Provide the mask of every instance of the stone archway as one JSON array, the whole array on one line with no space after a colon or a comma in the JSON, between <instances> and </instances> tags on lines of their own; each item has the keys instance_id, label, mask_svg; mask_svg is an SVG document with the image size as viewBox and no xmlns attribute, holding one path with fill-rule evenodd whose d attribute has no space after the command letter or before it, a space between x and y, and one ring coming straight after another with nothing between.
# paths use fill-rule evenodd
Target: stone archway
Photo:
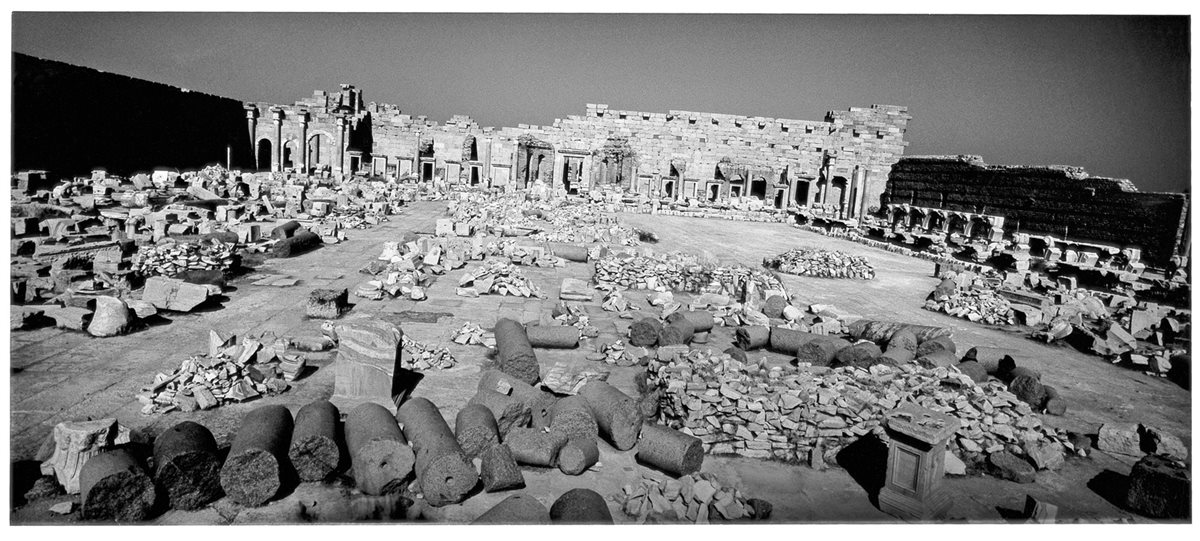
<instances>
[{"instance_id":1,"label":"stone archway","mask_svg":"<svg viewBox=\"0 0 1200 541\"><path fill-rule=\"evenodd\" d=\"M299 144L297 140L293 139L289 139L284 143L281 169L296 168L300 159L299 150Z\"/></svg>"},{"instance_id":2,"label":"stone archway","mask_svg":"<svg viewBox=\"0 0 1200 541\"><path fill-rule=\"evenodd\" d=\"M271 140L267 138L262 138L257 142L256 149L256 167L258 171L271 170L272 168L273 146Z\"/></svg>"},{"instance_id":3,"label":"stone archway","mask_svg":"<svg viewBox=\"0 0 1200 541\"><path fill-rule=\"evenodd\" d=\"M332 160L335 154L334 141L331 135L323 132L314 132L308 136L306 154L306 169L310 172L318 170L325 167L332 167L333 163Z\"/></svg>"}]
</instances>

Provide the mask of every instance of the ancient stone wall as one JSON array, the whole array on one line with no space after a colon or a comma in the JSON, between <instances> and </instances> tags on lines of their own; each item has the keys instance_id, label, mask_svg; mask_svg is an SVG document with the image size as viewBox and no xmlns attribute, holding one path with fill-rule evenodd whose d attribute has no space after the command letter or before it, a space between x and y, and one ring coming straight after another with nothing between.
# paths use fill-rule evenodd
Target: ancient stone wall
<instances>
[{"instance_id":1,"label":"ancient stone wall","mask_svg":"<svg viewBox=\"0 0 1200 541\"><path fill-rule=\"evenodd\" d=\"M1141 247L1143 259L1158 266L1162 265L1185 244L1188 201L1185 194L1139 192L1129 180L1089 176L1082 168L1063 166L989 166L978 156L920 156L902 158L892 167L884 197L886 202L972 213L1003 216L1006 232L1020 231L1124 247Z\"/></svg>"},{"instance_id":2,"label":"ancient stone wall","mask_svg":"<svg viewBox=\"0 0 1200 541\"><path fill-rule=\"evenodd\" d=\"M910 116L904 107L880 105L828 113L824 122L679 111L657 113L612 110L606 105L588 104L585 116L572 115L549 126L525 125L496 129L479 127L467 117L455 117L444 125L402 113L393 106L372 103L374 156L400 163L399 171L418 170L421 158L412 151L419 137L432 142L433 155L425 157L448 179L469 179L469 166L462 158L468 139L477 144L477 164L485 177L508 180L520 186L539 177L551 185L561 185L566 178L588 185L615 184L643 193L670 195L659 189L668 185L687 196L703 197L711 186L718 183L722 199L730 195L732 184L738 193L766 200L785 192L784 204L807 205L806 191L793 191L796 181L824 183L837 200L860 169L864 208L878 205L890 165L904 152L904 137ZM550 151L521 145L522 137L549 144ZM612 152L616 146L624 149L620 159Z\"/></svg>"},{"instance_id":3,"label":"ancient stone wall","mask_svg":"<svg viewBox=\"0 0 1200 541\"><path fill-rule=\"evenodd\" d=\"M252 164L251 145L247 134L243 106L239 101L50 60L14 53L12 67L13 111L12 170L45 169L59 176L86 175L94 168L101 167L117 174L130 174L159 167L198 168L211 164L225 164L227 147L231 150L233 167L245 167Z\"/></svg>"}]
</instances>

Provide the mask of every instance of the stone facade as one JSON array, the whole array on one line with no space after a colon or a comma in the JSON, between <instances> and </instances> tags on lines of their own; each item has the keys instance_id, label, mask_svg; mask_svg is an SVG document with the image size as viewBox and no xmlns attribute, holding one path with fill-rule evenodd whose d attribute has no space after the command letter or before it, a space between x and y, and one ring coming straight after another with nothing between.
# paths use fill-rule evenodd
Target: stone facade
<instances>
[{"instance_id":1,"label":"stone facade","mask_svg":"<svg viewBox=\"0 0 1200 541\"><path fill-rule=\"evenodd\" d=\"M1184 194L1139 192L1129 180L1089 176L1082 168L1069 166L1024 166L988 165L978 156L915 156L903 158L892 166L883 198L886 212L894 219L959 233L967 237L989 236L993 239L1019 232L1045 236L1048 249L1056 245L1077 246L1083 250L1107 247L1122 249L1140 249L1142 259L1156 266L1164 266L1174 255L1186 255L1188 251L1188 196Z\"/></svg>"},{"instance_id":2,"label":"stone facade","mask_svg":"<svg viewBox=\"0 0 1200 541\"><path fill-rule=\"evenodd\" d=\"M313 97L288 106L260 103L246 104L247 126L259 169L327 170L332 174L364 173L397 178L409 173L421 180L491 186L498 184L522 188L539 180L552 188L571 193L585 192L597 185L615 185L652 197L726 203L733 199L759 199L767 208L809 207L852 220L878 205L890 167L903 153L909 116L905 107L881 105L827 113L824 122L679 111L663 113L612 110L606 105L588 104L585 115L558 119L551 126L481 127L468 116L454 116L444 124L406 114L393 105L364 102L360 89L344 84L338 93L315 92Z\"/></svg>"}]
</instances>

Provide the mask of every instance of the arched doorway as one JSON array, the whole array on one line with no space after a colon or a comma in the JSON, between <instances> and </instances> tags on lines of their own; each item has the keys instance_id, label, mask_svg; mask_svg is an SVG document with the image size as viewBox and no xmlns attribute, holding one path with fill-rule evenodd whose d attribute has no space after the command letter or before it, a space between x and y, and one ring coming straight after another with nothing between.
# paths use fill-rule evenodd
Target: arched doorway
<instances>
[{"instance_id":1,"label":"arched doorway","mask_svg":"<svg viewBox=\"0 0 1200 541\"><path fill-rule=\"evenodd\" d=\"M992 227L990 222L984 218L979 216L971 218L970 222L971 228L969 238L973 240L986 240L990 236Z\"/></svg>"},{"instance_id":2,"label":"arched doorway","mask_svg":"<svg viewBox=\"0 0 1200 541\"><path fill-rule=\"evenodd\" d=\"M944 230L946 223L946 219L943 213L935 210L933 210L930 215L929 226L928 230L931 232L940 232Z\"/></svg>"},{"instance_id":3,"label":"arched doorway","mask_svg":"<svg viewBox=\"0 0 1200 541\"><path fill-rule=\"evenodd\" d=\"M915 208L911 208L908 215L908 227L920 229L922 228L925 218L925 213L921 209Z\"/></svg>"},{"instance_id":4,"label":"arched doorway","mask_svg":"<svg viewBox=\"0 0 1200 541\"><path fill-rule=\"evenodd\" d=\"M307 158L306 169L311 172L332 165L331 159L332 149L332 139L328 136L317 132L309 137L307 143Z\"/></svg>"},{"instance_id":5,"label":"arched doorway","mask_svg":"<svg viewBox=\"0 0 1200 541\"><path fill-rule=\"evenodd\" d=\"M710 202L715 202L719 199L720 185L716 183L713 183L708 185L708 195L707 200Z\"/></svg>"},{"instance_id":6,"label":"arched doorway","mask_svg":"<svg viewBox=\"0 0 1200 541\"><path fill-rule=\"evenodd\" d=\"M283 161L282 168L295 168L296 165L295 161L297 157L296 153L298 144L295 140L289 140L284 144L283 153Z\"/></svg>"},{"instance_id":7,"label":"arched doorway","mask_svg":"<svg viewBox=\"0 0 1200 541\"><path fill-rule=\"evenodd\" d=\"M258 141L256 157L256 163L257 169L261 171L266 170L270 170L272 166L272 142L268 139L262 139Z\"/></svg>"},{"instance_id":8,"label":"arched doorway","mask_svg":"<svg viewBox=\"0 0 1200 541\"><path fill-rule=\"evenodd\" d=\"M954 234L965 235L967 230L968 222L962 215L956 213L951 215L949 219L949 226L948 230L950 234Z\"/></svg>"},{"instance_id":9,"label":"arched doorway","mask_svg":"<svg viewBox=\"0 0 1200 541\"><path fill-rule=\"evenodd\" d=\"M663 184L663 195L666 197L674 197L674 181L670 180L666 180Z\"/></svg>"}]
</instances>

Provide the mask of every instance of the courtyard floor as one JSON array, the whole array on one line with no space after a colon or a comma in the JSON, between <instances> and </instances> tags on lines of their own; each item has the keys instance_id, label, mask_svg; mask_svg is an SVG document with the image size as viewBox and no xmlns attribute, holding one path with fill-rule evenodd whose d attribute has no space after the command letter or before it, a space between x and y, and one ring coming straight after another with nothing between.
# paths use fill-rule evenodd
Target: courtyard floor
<instances>
[{"instance_id":1,"label":"courtyard floor","mask_svg":"<svg viewBox=\"0 0 1200 541\"><path fill-rule=\"evenodd\" d=\"M304 303L311 288L352 288L367 278L357 270L380 254L383 242L411 232L433 234L435 220L444 215L445 203L419 202L371 229L350 231L351 240L290 259L267 261L236 281L219 309L168 316L172 321L120 337L102 339L52 328L11 333L10 442L15 500L21 496L37 450L56 422L109 416L151 437L179 422L190 419L208 426L222 446L230 442L244 413L262 404L278 403L295 411L312 400L330 397L333 388L332 353L308 354L316 368L281 395L204 411L143 416L136 395L159 372L170 373L190 354L207 351L208 330L241 336L272 330L278 336L319 334L321 321L305 318ZM1056 386L1071 406L1064 417L1042 416L1045 423L1089 434L1108 421L1156 425L1190 443L1190 393L1167 381L1120 367L1066 347L1050 346L1026 339L1022 334L993 329L921 309L925 297L934 286L933 263L777 224L620 214L622 223L657 233L656 251L710 252L723 262L759 265L764 258L801 245L835 249L867 257L877 270L877 279L865 282L784 276L785 284L806 304L828 304L867 317L950 327L961 352L972 346L1003 347L1019 351L1018 363L1040 370L1044 382ZM450 343L451 334L469 320L488 329L503 316L527 322L548 318L563 278L591 279L590 264L569 263L561 268L520 267L547 294L545 299L488 296L465 298L454 295L461 269L437 278L425 301L350 299L355 306L344 318L371 316L393 321L415 340L448 346L460 363L454 369L428 372L414 394L432 399L450 423L474 393L485 349ZM955 503L949 519L985 522L1011 521L1028 495L1059 506L1059 521L1104 522L1123 519L1146 522L1113 502L1134 460L1093 450L1089 458L1072 458L1059 471L1039 472L1036 483L1023 485L984 476L944 479ZM749 497L763 498L774 504L773 522L892 522L896 520L878 510L861 482L839 466L819 471L805 465L709 456L702 467ZM582 486L608 496L644 476L662 476L635 463L632 452L619 452L602 442L600 466L576 477L555 470L525 469L526 492L549 506L563 491ZM225 499L196 512L168 511L152 522L167 524L283 523L299 521L297 502L331 488L316 484L303 484L289 494L261 508L242 508ZM466 523L510 494L478 494L459 504L436 509L438 519ZM14 524L77 522L77 513L62 518L47 509L69 497L38 500L11 511ZM630 322L600 309L598 291L594 301L583 306L602 333L624 334ZM588 364L582 350L538 350L543 372L555 363ZM609 382L635 397L634 377L642 367L611 367ZM251 286L260 274L288 275L301 280L293 287ZM707 346L721 351L731 343L730 331L719 327ZM783 356L752 351L750 357L767 356L772 363L787 362ZM632 292L626 296L647 310L644 293ZM618 523L631 521L612 503L613 517Z\"/></svg>"}]
</instances>

